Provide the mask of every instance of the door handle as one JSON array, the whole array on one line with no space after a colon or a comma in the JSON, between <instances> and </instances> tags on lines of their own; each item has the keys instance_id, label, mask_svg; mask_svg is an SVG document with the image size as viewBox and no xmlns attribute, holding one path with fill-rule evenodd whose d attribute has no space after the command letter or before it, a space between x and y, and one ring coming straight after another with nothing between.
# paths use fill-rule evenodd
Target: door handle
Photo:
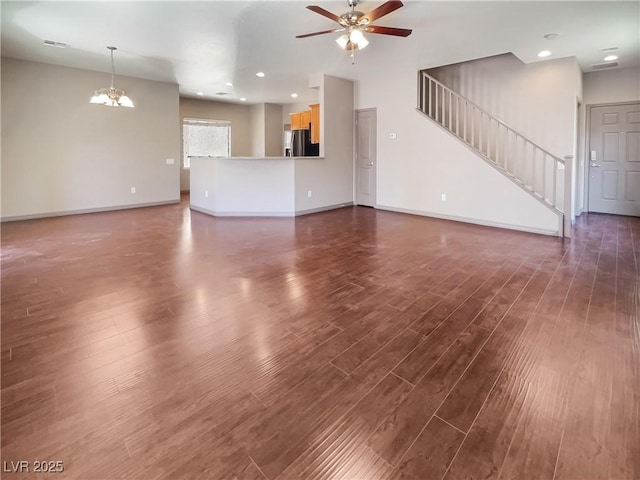
<instances>
[{"instance_id":1,"label":"door handle","mask_svg":"<svg viewBox=\"0 0 640 480\"><path fill-rule=\"evenodd\" d=\"M595 163L591 163L591 167L601 167L601 165L594 162Z\"/></svg>"},{"instance_id":2,"label":"door handle","mask_svg":"<svg viewBox=\"0 0 640 480\"><path fill-rule=\"evenodd\" d=\"M369 166L373 166L375 164L373 162L369 162L368 164Z\"/></svg>"}]
</instances>

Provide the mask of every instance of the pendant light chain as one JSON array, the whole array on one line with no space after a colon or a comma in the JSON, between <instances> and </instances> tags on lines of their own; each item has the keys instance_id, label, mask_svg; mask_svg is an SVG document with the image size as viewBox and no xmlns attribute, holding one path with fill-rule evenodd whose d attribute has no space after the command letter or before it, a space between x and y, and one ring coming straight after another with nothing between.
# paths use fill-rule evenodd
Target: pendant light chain
<instances>
[{"instance_id":1,"label":"pendant light chain","mask_svg":"<svg viewBox=\"0 0 640 480\"><path fill-rule=\"evenodd\" d=\"M116 48L114 47L107 47L110 49L111 55L111 89L114 89L114 78L115 72L114 59L114 55L113 53Z\"/></svg>"}]
</instances>

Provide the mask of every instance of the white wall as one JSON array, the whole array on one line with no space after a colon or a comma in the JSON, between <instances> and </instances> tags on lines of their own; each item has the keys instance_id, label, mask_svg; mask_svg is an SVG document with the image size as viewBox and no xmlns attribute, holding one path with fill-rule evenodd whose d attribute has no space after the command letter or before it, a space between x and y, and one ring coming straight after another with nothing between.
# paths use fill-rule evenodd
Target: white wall
<instances>
[{"instance_id":1,"label":"white wall","mask_svg":"<svg viewBox=\"0 0 640 480\"><path fill-rule=\"evenodd\" d=\"M319 95L321 132L320 155L325 159L298 159L295 165L295 182L296 186L295 199L296 211L301 212L349 203L353 202L353 138L354 86L352 81L325 75L319 78L321 83ZM307 196L310 190L313 197Z\"/></svg>"},{"instance_id":2,"label":"white wall","mask_svg":"<svg viewBox=\"0 0 640 480\"><path fill-rule=\"evenodd\" d=\"M279 104L268 104L262 103L253 105L250 108L251 141L252 147L250 156L257 157L284 156L283 137L283 124L281 123L283 115L283 107Z\"/></svg>"},{"instance_id":3,"label":"white wall","mask_svg":"<svg viewBox=\"0 0 640 480\"><path fill-rule=\"evenodd\" d=\"M263 157L265 154L265 104L255 104L250 107L251 117L250 115L251 135L251 143L252 147L250 156L259 157Z\"/></svg>"},{"instance_id":4,"label":"white wall","mask_svg":"<svg viewBox=\"0 0 640 480\"><path fill-rule=\"evenodd\" d=\"M116 86L125 90L135 103L136 108L110 108L88 103L95 90L109 85L110 74L6 58L2 58L2 219L46 216L179 201L180 134L175 122L178 117L179 99L177 85L119 76L115 79ZM165 163L167 157L176 160L172 166ZM134 185L138 193L129 193Z\"/></svg>"},{"instance_id":5,"label":"white wall","mask_svg":"<svg viewBox=\"0 0 640 480\"><path fill-rule=\"evenodd\" d=\"M193 158L192 163L192 175L190 201L192 208L206 213L223 216L227 215L240 216L291 216L295 215L294 186L294 159L223 159Z\"/></svg>"},{"instance_id":6,"label":"white wall","mask_svg":"<svg viewBox=\"0 0 640 480\"><path fill-rule=\"evenodd\" d=\"M377 202L379 207L406 211L545 233L555 233L558 229L558 219L555 214L478 157L452 136L416 111L416 84L418 65L415 70L390 71L357 82L356 109L377 108ZM573 116L569 113L571 100L564 100L567 121L573 122ZM571 138L559 137L563 148L572 149ZM447 193L447 202L440 201L441 193ZM388 137L391 133L398 135L394 141ZM389 85L393 85L393 95L389 94Z\"/></svg>"},{"instance_id":7,"label":"white wall","mask_svg":"<svg viewBox=\"0 0 640 480\"><path fill-rule=\"evenodd\" d=\"M265 156L284 156L284 127L282 123L283 113L283 106L280 104L265 104L265 130L264 134L265 140Z\"/></svg>"},{"instance_id":8,"label":"white wall","mask_svg":"<svg viewBox=\"0 0 640 480\"><path fill-rule=\"evenodd\" d=\"M252 147L251 140L250 109L250 105L242 105L230 103L202 100L180 97L180 124L179 131L182 138L182 122L184 118L191 118L227 121L231 123L231 156L250 156ZM189 183L190 171L181 169L181 190L185 191L190 189Z\"/></svg>"},{"instance_id":9,"label":"white wall","mask_svg":"<svg viewBox=\"0 0 640 480\"><path fill-rule=\"evenodd\" d=\"M633 101L640 101L640 68L637 67L633 68L620 68L586 73L584 76L584 101L586 105L626 102Z\"/></svg>"}]
</instances>

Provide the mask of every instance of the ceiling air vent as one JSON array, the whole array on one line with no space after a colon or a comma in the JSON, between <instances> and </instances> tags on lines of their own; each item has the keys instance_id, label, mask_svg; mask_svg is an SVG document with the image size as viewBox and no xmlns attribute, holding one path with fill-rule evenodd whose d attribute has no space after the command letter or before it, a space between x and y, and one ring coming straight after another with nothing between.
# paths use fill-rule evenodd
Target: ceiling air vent
<instances>
[{"instance_id":1,"label":"ceiling air vent","mask_svg":"<svg viewBox=\"0 0 640 480\"><path fill-rule=\"evenodd\" d=\"M618 66L620 64L617 62L607 62L609 63L597 64L592 65L593 70L599 70L613 68Z\"/></svg>"},{"instance_id":2,"label":"ceiling air vent","mask_svg":"<svg viewBox=\"0 0 640 480\"><path fill-rule=\"evenodd\" d=\"M64 42L61 42L49 40L44 40L44 44L46 45L55 47L60 48L65 48L69 47L69 44Z\"/></svg>"},{"instance_id":3,"label":"ceiling air vent","mask_svg":"<svg viewBox=\"0 0 640 480\"><path fill-rule=\"evenodd\" d=\"M229 95L229 93L225 92L217 92L216 95L218 96L222 96Z\"/></svg>"}]
</instances>

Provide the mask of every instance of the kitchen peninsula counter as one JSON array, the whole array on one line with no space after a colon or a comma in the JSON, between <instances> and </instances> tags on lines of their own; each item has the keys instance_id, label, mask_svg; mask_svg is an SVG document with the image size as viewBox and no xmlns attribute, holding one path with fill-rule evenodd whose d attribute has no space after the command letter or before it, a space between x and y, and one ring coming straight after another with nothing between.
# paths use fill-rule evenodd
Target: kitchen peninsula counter
<instances>
[{"instance_id":1,"label":"kitchen peninsula counter","mask_svg":"<svg viewBox=\"0 0 640 480\"><path fill-rule=\"evenodd\" d=\"M191 158L190 181L190 209L215 216L251 216L290 217L332 209L353 204L352 198L337 197L341 190L335 189L335 184L340 182L333 179L335 168L330 161L322 157L281 157L227 157L223 158L195 157Z\"/></svg>"}]
</instances>

